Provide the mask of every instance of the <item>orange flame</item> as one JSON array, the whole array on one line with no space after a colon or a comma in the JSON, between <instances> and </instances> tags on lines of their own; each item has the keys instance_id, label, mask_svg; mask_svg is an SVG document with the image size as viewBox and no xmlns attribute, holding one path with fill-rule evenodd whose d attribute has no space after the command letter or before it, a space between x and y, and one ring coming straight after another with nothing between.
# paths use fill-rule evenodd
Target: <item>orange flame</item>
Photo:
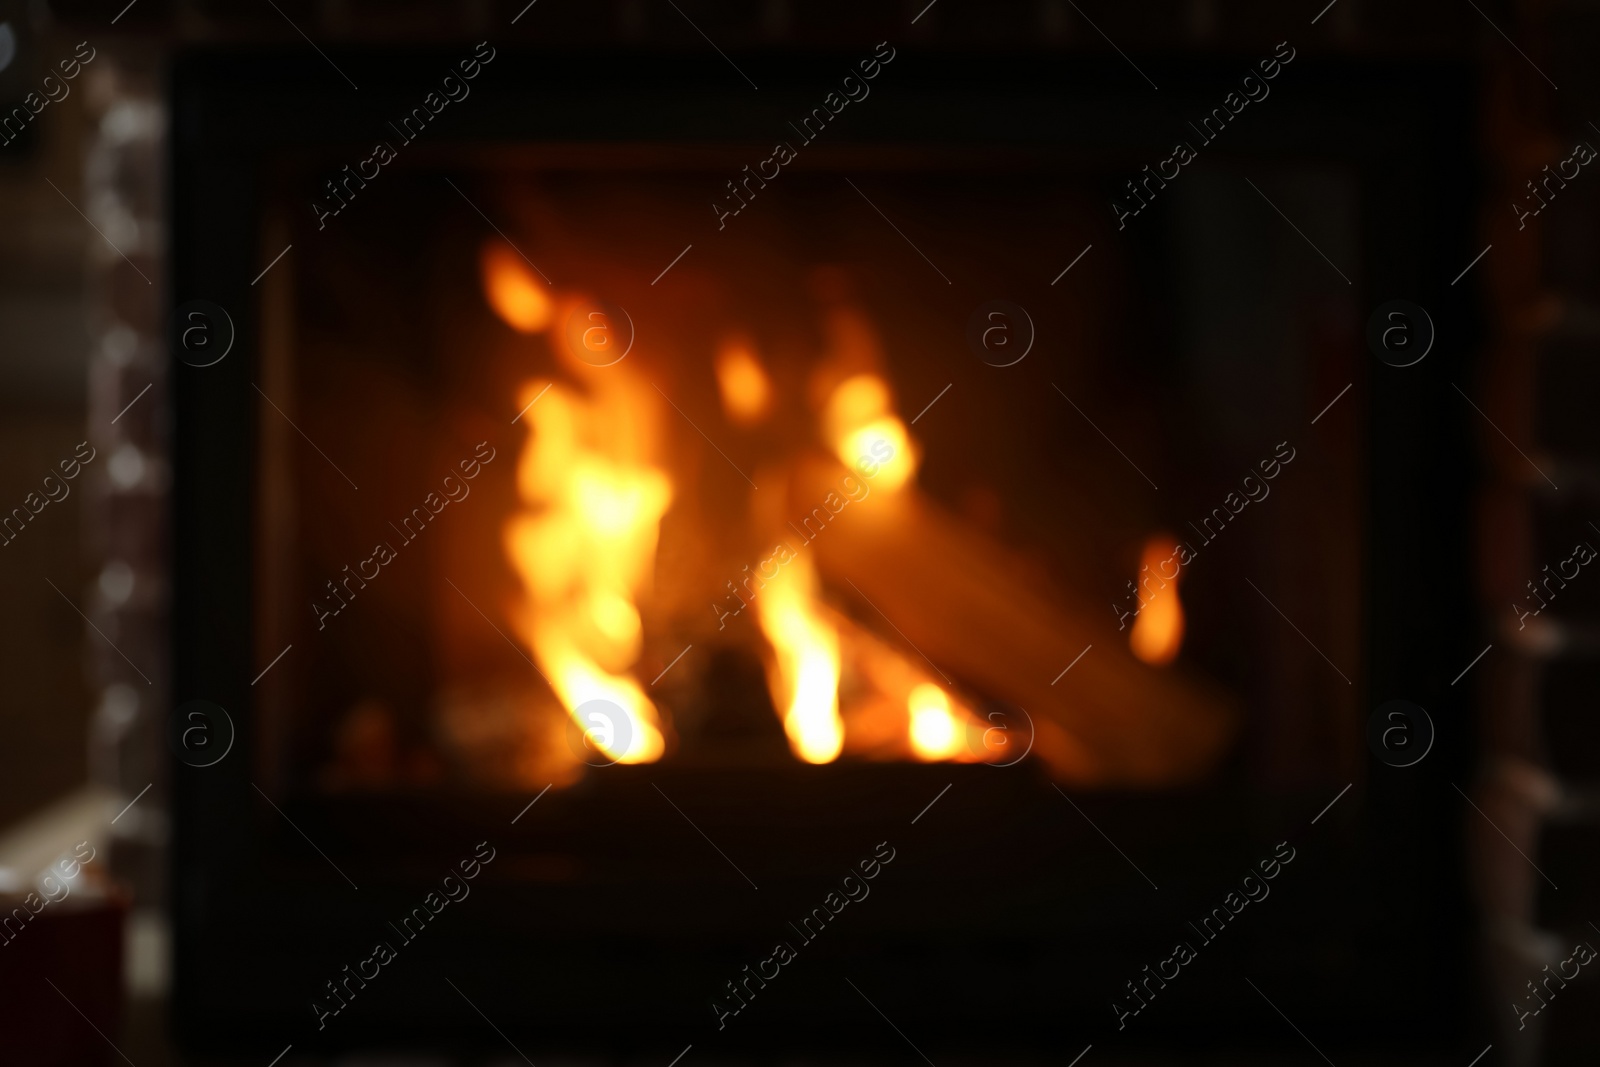
<instances>
[{"instance_id":1,"label":"orange flame","mask_svg":"<svg viewBox=\"0 0 1600 1067\"><path fill-rule=\"evenodd\" d=\"M893 491L908 483L919 463L917 452L906 427L892 411L890 392L885 382L877 375L863 373L846 379L834 389L823 412L823 432L841 461L853 470L862 470L864 464L875 468L873 487Z\"/></svg>"},{"instance_id":2,"label":"orange flame","mask_svg":"<svg viewBox=\"0 0 1600 1067\"><path fill-rule=\"evenodd\" d=\"M925 762L943 761L968 762L1006 759L1016 748L1008 748L1004 729L992 729L949 684L937 684L922 664L912 662L904 653L847 616L830 607L823 616L838 631L844 658L845 688L852 698L843 710L846 752L872 759L915 759Z\"/></svg>"},{"instance_id":3,"label":"orange flame","mask_svg":"<svg viewBox=\"0 0 1600 1067\"><path fill-rule=\"evenodd\" d=\"M480 252L480 270L486 298L496 313L509 325L522 333L536 333L545 329L552 319L553 304L547 287L515 250L497 242L485 242Z\"/></svg>"},{"instance_id":4,"label":"orange flame","mask_svg":"<svg viewBox=\"0 0 1600 1067\"><path fill-rule=\"evenodd\" d=\"M717 356L715 368L725 412L734 423L746 426L753 425L765 418L771 408L773 388L770 379L750 344L740 339L731 339L723 344Z\"/></svg>"},{"instance_id":5,"label":"orange flame","mask_svg":"<svg viewBox=\"0 0 1600 1067\"><path fill-rule=\"evenodd\" d=\"M931 761L950 759L959 753L962 745L964 724L953 711L949 699L941 688L931 683L923 683L912 689L907 698L907 704L910 715L910 741L914 753L920 760Z\"/></svg>"},{"instance_id":6,"label":"orange flame","mask_svg":"<svg viewBox=\"0 0 1600 1067\"><path fill-rule=\"evenodd\" d=\"M652 574L660 520L673 497L667 476L640 457L654 419L652 400L619 370L586 399L567 386L552 383L541 398L534 383L526 383L518 402L528 406L529 437L517 469L518 490L525 509L511 518L504 531L504 547L527 593L514 624L569 714L590 700L603 699L617 706L628 722L616 725L614 736L587 735L607 755L626 764L658 760L665 748L660 716L637 682L625 673L638 659L642 644L642 626L636 600Z\"/></svg>"},{"instance_id":7,"label":"orange flame","mask_svg":"<svg viewBox=\"0 0 1600 1067\"><path fill-rule=\"evenodd\" d=\"M1153 665L1165 665L1175 659L1181 647L1185 629L1184 615L1178 592L1178 582L1181 571L1177 566L1174 538L1168 535L1157 535L1147 540L1142 555L1139 583L1152 597L1142 605L1129 637L1131 651L1143 662ZM1174 570L1169 577L1166 570Z\"/></svg>"},{"instance_id":8,"label":"orange flame","mask_svg":"<svg viewBox=\"0 0 1600 1067\"><path fill-rule=\"evenodd\" d=\"M839 711L840 646L838 633L818 605L820 583L808 557L796 556L763 588L757 600L760 627L775 651L776 665L768 674L775 705L782 709L785 733L795 754L809 763L826 763L836 759L843 745L843 724Z\"/></svg>"}]
</instances>

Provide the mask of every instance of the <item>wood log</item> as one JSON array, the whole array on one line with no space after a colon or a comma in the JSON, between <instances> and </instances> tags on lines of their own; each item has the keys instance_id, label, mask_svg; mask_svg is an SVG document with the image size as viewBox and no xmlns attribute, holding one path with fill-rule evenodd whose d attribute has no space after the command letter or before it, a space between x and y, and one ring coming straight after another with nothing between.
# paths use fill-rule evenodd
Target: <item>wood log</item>
<instances>
[{"instance_id":1,"label":"wood log","mask_svg":"<svg viewBox=\"0 0 1600 1067\"><path fill-rule=\"evenodd\" d=\"M971 691L1024 708L1035 727L1035 750L1058 780L1080 786L1139 787L1182 784L1200 778L1217 764L1233 735L1238 716L1234 699L1176 665L1156 668L1142 663L1127 650L1127 630L1117 631L1109 609L1093 610L1083 598L1046 591L1006 546L962 522L910 484L895 492L876 489L832 515L823 502L851 497L844 487L862 482L832 459L814 456L797 465L786 495L795 530L821 505L828 522L796 548L813 551L824 582L842 603L855 603L855 617L893 643L899 640ZM1064 675L1060 672L1092 643L1092 648Z\"/></svg>"}]
</instances>

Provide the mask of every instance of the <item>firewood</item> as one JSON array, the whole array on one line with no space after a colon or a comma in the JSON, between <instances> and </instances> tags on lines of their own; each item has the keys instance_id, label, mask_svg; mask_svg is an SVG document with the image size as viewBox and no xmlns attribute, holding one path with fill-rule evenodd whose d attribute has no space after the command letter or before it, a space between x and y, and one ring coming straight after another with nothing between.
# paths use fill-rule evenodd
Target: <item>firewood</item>
<instances>
[{"instance_id":1,"label":"firewood","mask_svg":"<svg viewBox=\"0 0 1600 1067\"><path fill-rule=\"evenodd\" d=\"M1222 756L1238 721L1235 703L1214 686L1176 666L1157 668L1141 663L1128 651L1126 631L1116 631L1109 609L1095 610L1081 598L1046 592L1004 545L968 526L909 484L897 492L876 491L844 508L797 550L814 552L825 583L840 603L854 603L856 619L913 655L927 657L939 671L969 691L1024 708L1035 727L1034 751L1063 783L1100 787L1176 785L1202 777ZM788 507L797 524L839 489L848 472L835 462L817 456L798 465L788 487ZM1090 644L1092 648L1063 675L1062 670Z\"/></svg>"}]
</instances>

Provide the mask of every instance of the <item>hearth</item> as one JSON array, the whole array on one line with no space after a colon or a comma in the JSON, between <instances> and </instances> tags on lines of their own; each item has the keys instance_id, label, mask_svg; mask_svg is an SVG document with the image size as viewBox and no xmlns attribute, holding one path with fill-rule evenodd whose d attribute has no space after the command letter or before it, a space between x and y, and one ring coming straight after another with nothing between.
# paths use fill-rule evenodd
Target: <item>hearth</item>
<instances>
[{"instance_id":1,"label":"hearth","mask_svg":"<svg viewBox=\"0 0 1600 1067\"><path fill-rule=\"evenodd\" d=\"M1460 480L1437 486L1438 509L1402 524L1391 509L1411 493L1376 449L1420 437L1391 388L1348 359L1371 295L1411 292L1450 250L1402 239L1459 223L1464 204L1390 190L1377 175L1410 166L1424 183L1465 155L1465 130L1444 122L1419 135L1406 116L1457 89L1451 73L1347 72L1297 59L1298 94L1274 93L1122 232L1111 204L1150 151L1147 91L1109 65L912 54L869 43L858 55L744 57L764 72L760 93L731 98L713 74L597 55L559 57L483 47L336 56L359 94L295 55L244 52L191 55L173 77L175 294L226 308L238 337L220 363L175 366L175 695L226 707L239 737L221 763L175 766L178 1025L198 1045L250 1032L268 1050L484 1039L483 1016L536 1046L675 1054L680 1048L889 1047L879 1012L950 1049L1059 1050L1063 1031L1106 1029L1125 978L1281 840L1304 856L1273 890L1297 904L1253 916L1216 960L1270 983L1296 1019L1349 1013L1322 995L1365 958L1372 1032L1398 1025L1371 961L1392 950L1371 900L1350 904L1354 826L1374 856L1403 854L1438 812L1370 818L1370 798L1409 795L1415 784L1363 780L1366 706L1413 679L1386 639L1409 595L1394 584L1462 511ZM1438 902L1417 942L1436 950L1461 917L1451 840L1412 857L1384 909ZM1214 1039L1221 991L1196 987L1140 1032ZM1258 194L1328 219L1333 271ZM1196 108L1237 76L1221 62L1186 79ZM1310 819L1347 782L1340 822ZM1416 453L1405 470L1452 471L1437 453Z\"/></svg>"}]
</instances>

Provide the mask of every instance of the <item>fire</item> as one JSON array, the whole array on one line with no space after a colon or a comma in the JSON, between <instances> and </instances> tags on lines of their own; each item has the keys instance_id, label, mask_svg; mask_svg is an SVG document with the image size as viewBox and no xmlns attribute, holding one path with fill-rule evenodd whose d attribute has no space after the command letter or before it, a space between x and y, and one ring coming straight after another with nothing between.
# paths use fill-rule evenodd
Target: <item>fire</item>
<instances>
[{"instance_id":1,"label":"fire","mask_svg":"<svg viewBox=\"0 0 1600 1067\"><path fill-rule=\"evenodd\" d=\"M913 750L918 758L929 761L948 759L957 755L961 749L962 735L961 726L944 691L936 685L924 683L913 688L906 699L910 717L910 739Z\"/></svg>"},{"instance_id":2,"label":"fire","mask_svg":"<svg viewBox=\"0 0 1600 1067\"><path fill-rule=\"evenodd\" d=\"M601 368L581 352L571 330L549 332L551 351L575 382L526 382L517 401L529 433L515 472L520 508L505 524L502 544L524 592L512 613L512 627L589 745L620 763L653 762L663 757L669 739L665 716L633 673L645 645L641 606L655 568L661 521L674 499L674 485L663 469L659 401L627 365ZM818 765L838 759L848 742L852 754L927 761L987 759L995 753L967 751L980 724L968 704L934 683L922 668L825 603L812 553L786 558L753 600L760 630L773 651L767 680L792 751L799 760ZM877 368L881 366L865 320L848 319L844 352L857 360L850 370L833 370L813 384L838 383L821 391L821 438L847 466L891 493L912 482L920 451L895 407L891 389ZM587 304L583 293L551 290L510 246L490 241L479 255L485 299L502 320L521 333L542 333ZM713 367L724 413L736 425L753 426L772 415L777 390L752 341L731 334L718 346ZM850 696L849 718L841 712L841 680Z\"/></svg>"},{"instance_id":3,"label":"fire","mask_svg":"<svg viewBox=\"0 0 1600 1067\"><path fill-rule=\"evenodd\" d=\"M1158 666L1167 664L1176 658L1182 643L1185 627L1184 615L1178 592L1179 574L1174 541L1170 536L1157 535L1148 539L1143 549L1139 582L1143 589L1151 591L1151 598L1144 603L1137 616L1129 638L1131 651L1143 662ZM1174 573L1169 577L1166 571L1170 569Z\"/></svg>"},{"instance_id":4,"label":"fire","mask_svg":"<svg viewBox=\"0 0 1600 1067\"><path fill-rule=\"evenodd\" d=\"M480 270L486 296L491 306L507 324L524 333L538 333L548 326L552 317L553 303L547 288L515 250L492 240L484 244L480 253Z\"/></svg>"},{"instance_id":5,"label":"fire","mask_svg":"<svg viewBox=\"0 0 1600 1067\"><path fill-rule=\"evenodd\" d=\"M626 720L595 731L593 722L578 722L593 745L624 764L658 760L665 748L659 713L638 683L625 673L640 656L643 634L636 598L652 577L660 519L672 500L672 486L666 475L636 454L651 422L651 399L617 370L588 399L564 384L551 384L541 398L536 383L527 383L518 402L528 406L529 438L519 461L516 480L525 509L512 517L504 531L505 548L527 594L515 625L569 714L593 699L615 704Z\"/></svg>"},{"instance_id":6,"label":"fire","mask_svg":"<svg viewBox=\"0 0 1600 1067\"><path fill-rule=\"evenodd\" d=\"M906 427L892 411L890 392L884 380L875 374L857 374L845 380L834 389L823 413L824 433L842 462L853 470L858 469L864 460L878 466L873 485L891 492L908 483L917 468L918 456Z\"/></svg>"},{"instance_id":7,"label":"fire","mask_svg":"<svg viewBox=\"0 0 1600 1067\"><path fill-rule=\"evenodd\" d=\"M740 425L753 425L765 418L771 407L773 391L771 381L750 344L740 339L731 339L723 344L716 359L715 368L724 409L731 420Z\"/></svg>"},{"instance_id":8,"label":"fire","mask_svg":"<svg viewBox=\"0 0 1600 1067\"><path fill-rule=\"evenodd\" d=\"M784 729L795 754L809 763L825 763L836 759L844 743L843 724L839 710L840 648L838 630L828 622L818 603L819 582L808 556L797 556L763 588L757 600L760 626L773 648L777 662L769 677L775 703L782 709Z\"/></svg>"}]
</instances>

